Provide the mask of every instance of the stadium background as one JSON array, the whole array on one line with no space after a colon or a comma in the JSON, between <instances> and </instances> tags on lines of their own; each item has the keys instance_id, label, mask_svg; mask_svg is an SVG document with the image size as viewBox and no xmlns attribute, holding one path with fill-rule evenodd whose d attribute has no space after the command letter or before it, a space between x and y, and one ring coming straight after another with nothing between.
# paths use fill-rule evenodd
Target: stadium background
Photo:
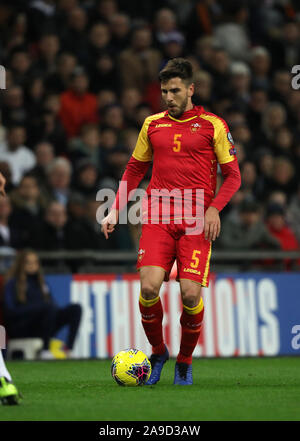
<instances>
[{"instance_id":1,"label":"stadium background","mask_svg":"<svg viewBox=\"0 0 300 441\"><path fill-rule=\"evenodd\" d=\"M157 74L171 57L184 56L192 62L195 72L195 104L201 104L227 121L234 139L242 176L242 187L222 213L222 232L214 247L212 269L223 281L220 289L225 303L215 307L211 320L211 336L220 334L216 323L223 319L223 339L212 346L211 352L202 355L263 355L262 336L276 345L271 355L299 352L298 342L292 347L293 331L299 322L299 295L300 187L298 178L300 170L300 91L292 88L292 67L300 62L300 8L296 1L282 0L246 1L216 0L186 1L60 0L19 1L0 1L1 40L0 61L6 70L6 90L1 92L0 169L7 179L7 198L0 200L0 232L1 274L10 266L17 250L29 247L39 251L56 300L62 303L76 300L82 303L84 312L77 352L78 356L108 356L128 343L133 346L136 329L132 325L121 328L128 317L111 307L114 296L108 287L111 280L116 280L117 295L127 299L132 288L124 288L122 281L133 277L140 226L119 226L109 241L105 240L96 221L97 190L108 187L115 190L133 149L144 118L163 109ZM260 278L275 286L276 296L262 313L259 290L255 284ZM107 285L104 300L93 295L94 283L99 280L98 273ZM112 333L116 315L124 318L119 329ZM240 328L248 305L253 313ZM239 301L233 292L244 280ZM178 291L178 285L172 281L167 291ZM167 315L165 332L170 332ZM147 186L149 173L141 185ZM232 328L229 320L237 316ZM271 271L281 272L277 279ZM95 330L96 322L104 327ZM125 340L118 339L118 332L124 336ZM201 341L196 354L201 354ZM234 287L232 292L227 291L230 284ZM223 306L229 315L224 317Z\"/></svg>"}]
</instances>

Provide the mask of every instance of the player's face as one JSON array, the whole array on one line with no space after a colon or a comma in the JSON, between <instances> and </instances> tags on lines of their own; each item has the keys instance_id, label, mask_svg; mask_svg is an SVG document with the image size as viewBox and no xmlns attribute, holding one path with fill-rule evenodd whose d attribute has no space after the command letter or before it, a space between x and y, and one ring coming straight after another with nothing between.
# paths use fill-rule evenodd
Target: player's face
<instances>
[{"instance_id":1,"label":"player's face","mask_svg":"<svg viewBox=\"0 0 300 441\"><path fill-rule=\"evenodd\" d=\"M167 107L168 111L170 115L176 118L180 117L184 111L188 110L192 106L191 102L191 98L193 94L194 90L194 84L187 85L180 77L175 77L166 82L161 84L162 97Z\"/></svg>"}]
</instances>

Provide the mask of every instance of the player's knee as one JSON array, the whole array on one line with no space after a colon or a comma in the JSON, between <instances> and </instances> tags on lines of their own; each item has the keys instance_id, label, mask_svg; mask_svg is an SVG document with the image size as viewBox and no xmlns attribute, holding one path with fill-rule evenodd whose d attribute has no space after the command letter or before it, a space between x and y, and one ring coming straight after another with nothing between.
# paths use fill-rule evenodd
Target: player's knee
<instances>
[{"instance_id":1,"label":"player's knee","mask_svg":"<svg viewBox=\"0 0 300 441\"><path fill-rule=\"evenodd\" d=\"M182 301L184 305L190 308L194 308L195 307L199 304L200 300L201 297L198 289L194 289L193 287L189 287L182 291Z\"/></svg>"},{"instance_id":2,"label":"player's knee","mask_svg":"<svg viewBox=\"0 0 300 441\"><path fill-rule=\"evenodd\" d=\"M141 288L141 296L146 300L151 300L155 298L159 295L159 287L157 287L151 283L145 283Z\"/></svg>"}]
</instances>

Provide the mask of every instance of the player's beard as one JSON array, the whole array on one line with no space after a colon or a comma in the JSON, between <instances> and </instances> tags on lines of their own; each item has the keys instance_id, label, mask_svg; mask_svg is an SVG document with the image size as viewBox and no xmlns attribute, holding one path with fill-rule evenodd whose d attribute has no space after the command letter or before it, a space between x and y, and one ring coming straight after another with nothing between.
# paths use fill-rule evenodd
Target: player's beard
<instances>
[{"instance_id":1,"label":"player's beard","mask_svg":"<svg viewBox=\"0 0 300 441\"><path fill-rule=\"evenodd\" d=\"M179 105L173 108L169 108L168 106L168 113L173 117L177 118L181 117L181 116L185 111L187 106L188 100L188 96L187 94L183 102Z\"/></svg>"}]
</instances>

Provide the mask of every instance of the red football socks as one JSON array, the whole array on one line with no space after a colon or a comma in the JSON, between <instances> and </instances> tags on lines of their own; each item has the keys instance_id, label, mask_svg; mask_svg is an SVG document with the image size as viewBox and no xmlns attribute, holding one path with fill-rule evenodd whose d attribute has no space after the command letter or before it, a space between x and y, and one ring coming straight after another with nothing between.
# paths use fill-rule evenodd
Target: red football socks
<instances>
[{"instance_id":1,"label":"red football socks","mask_svg":"<svg viewBox=\"0 0 300 441\"><path fill-rule=\"evenodd\" d=\"M192 308L186 307L184 304L182 314L180 320L182 331L180 349L180 351L177 357L177 362L191 364L192 362L192 354L195 348L199 338L204 314L204 308L202 298L200 302L196 307Z\"/></svg>"},{"instance_id":2,"label":"red football socks","mask_svg":"<svg viewBox=\"0 0 300 441\"><path fill-rule=\"evenodd\" d=\"M142 318L142 324L147 337L149 342L152 346L152 353L162 355L165 351L165 347L163 339L163 328L162 330L163 311L161 301L159 295L156 299L146 300L140 296L139 302L139 306Z\"/></svg>"}]
</instances>

